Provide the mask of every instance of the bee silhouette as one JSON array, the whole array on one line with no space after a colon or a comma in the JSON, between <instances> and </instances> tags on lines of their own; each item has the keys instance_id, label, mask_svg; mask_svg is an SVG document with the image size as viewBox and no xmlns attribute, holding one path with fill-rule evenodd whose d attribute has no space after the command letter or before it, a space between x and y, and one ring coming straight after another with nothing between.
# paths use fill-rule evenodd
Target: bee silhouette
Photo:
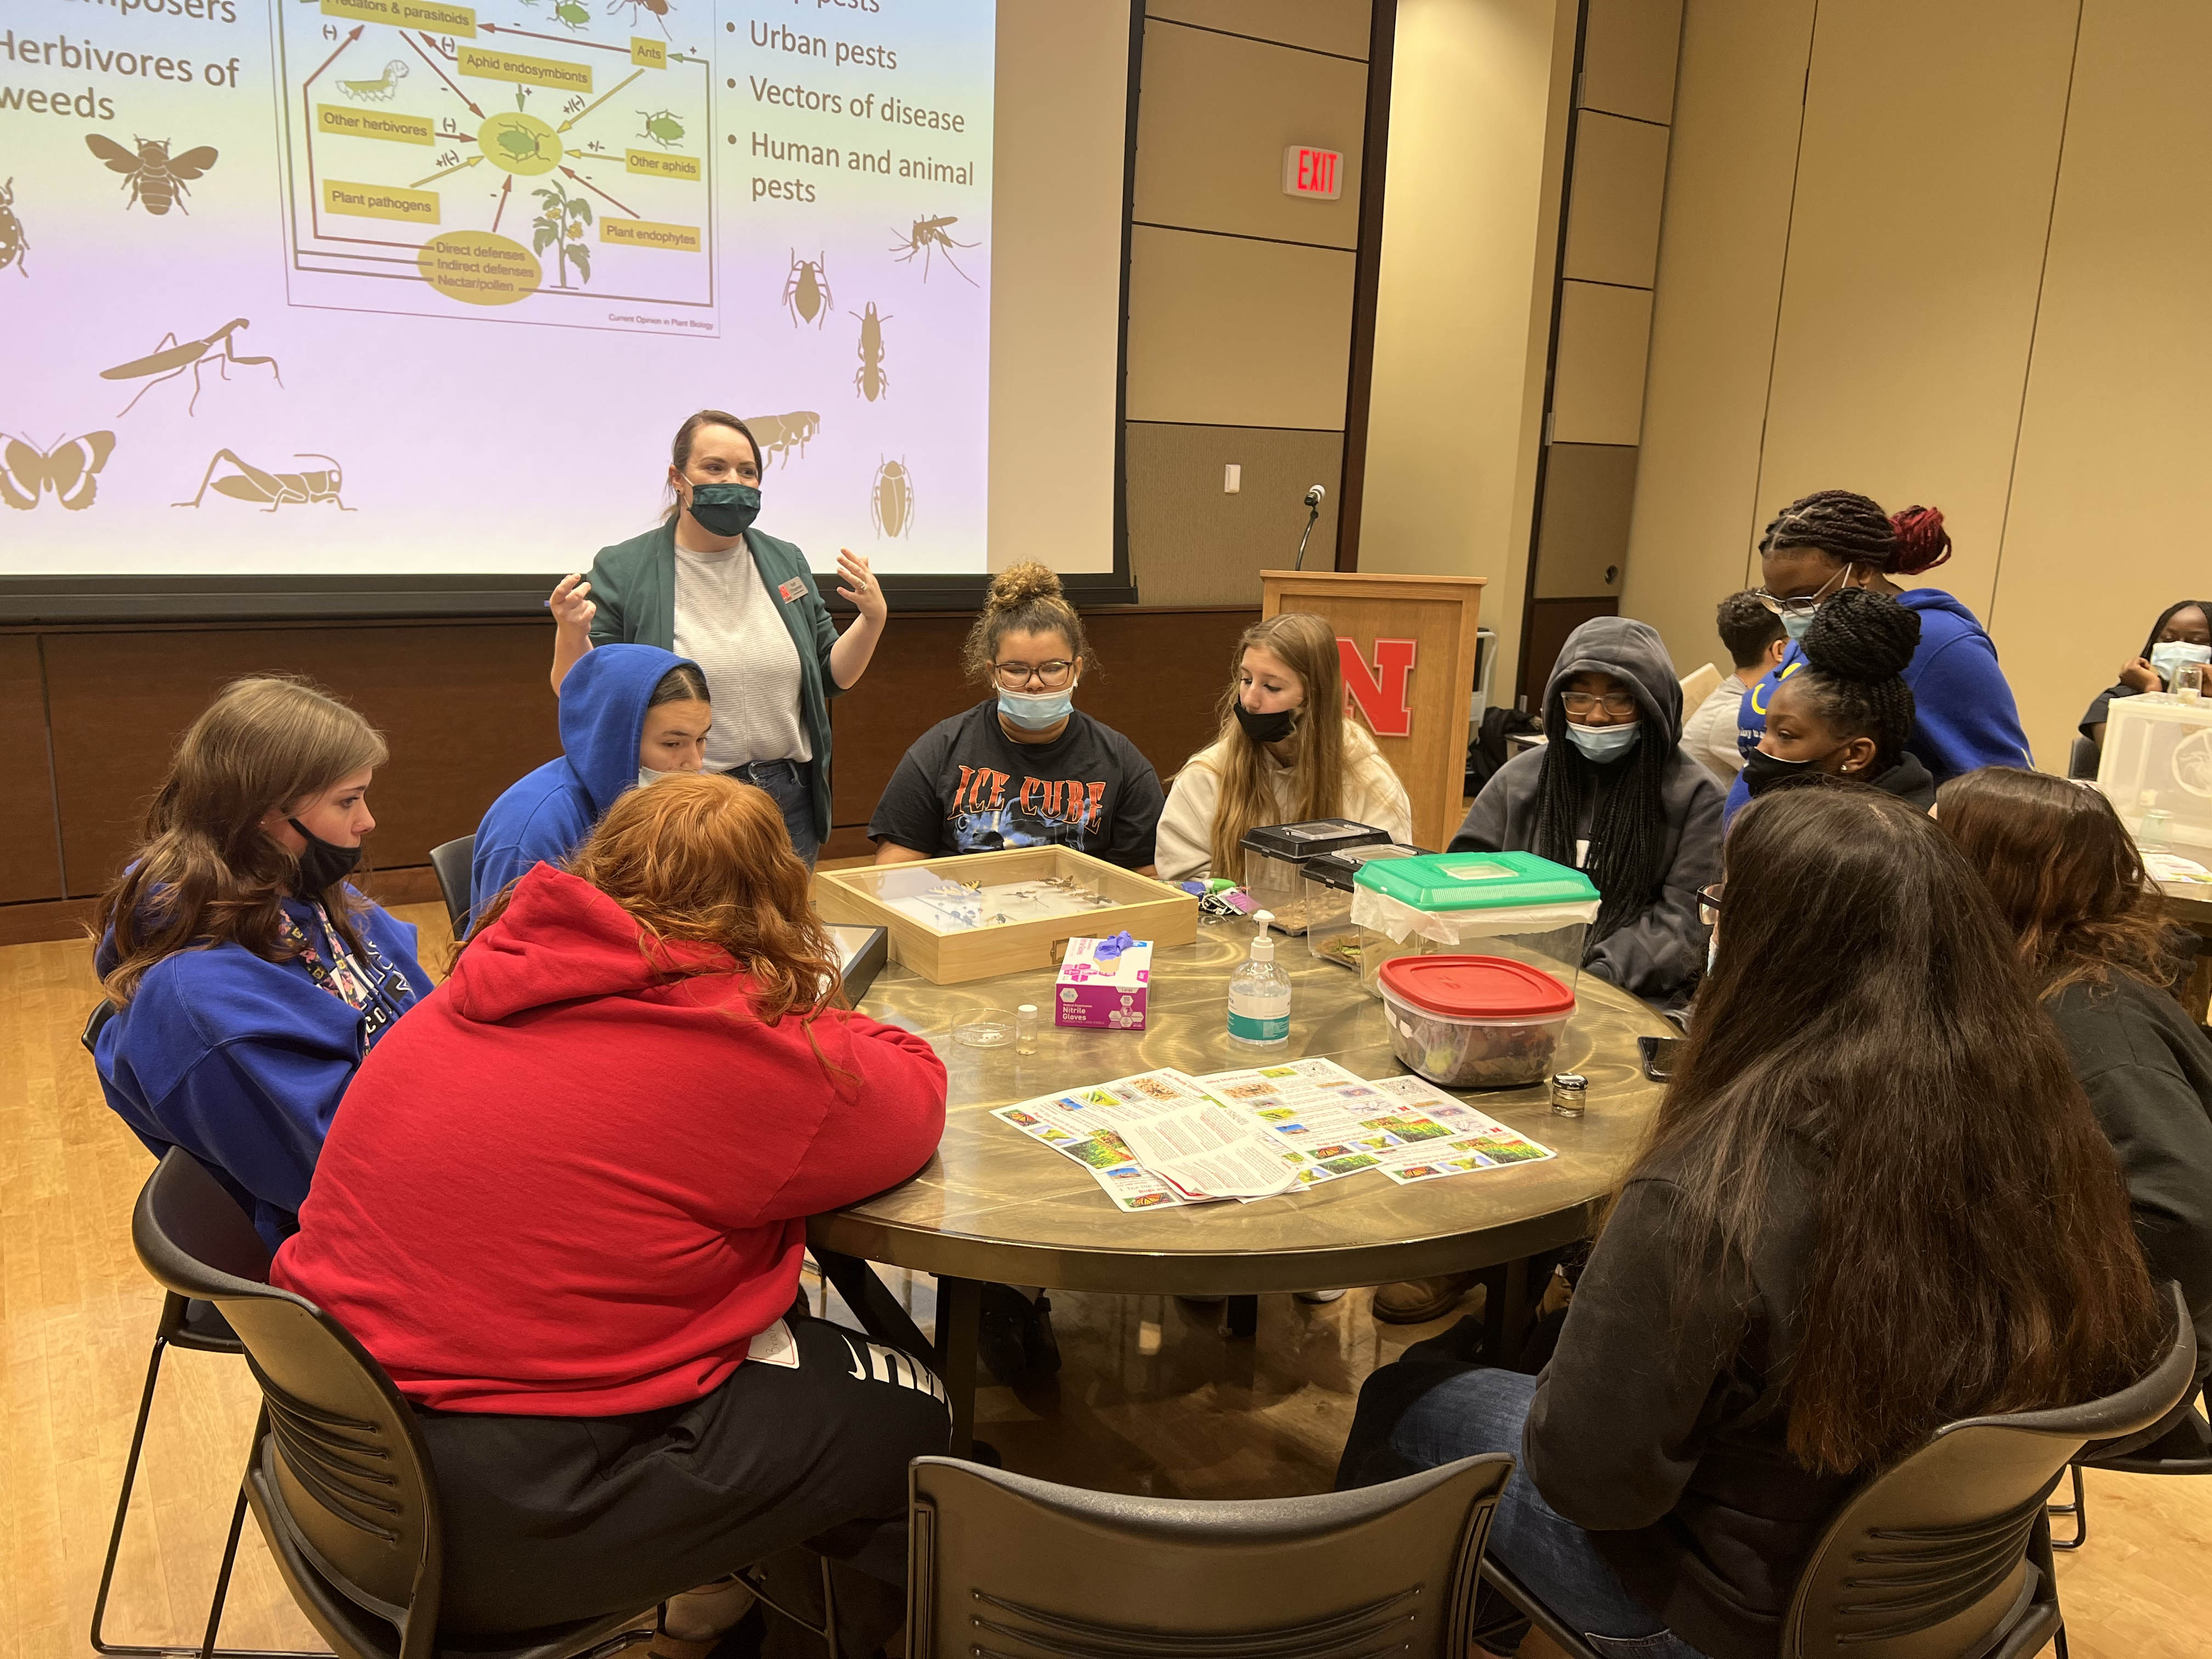
<instances>
[{"instance_id":1,"label":"bee silhouette","mask_svg":"<svg viewBox=\"0 0 2212 1659\"><path fill-rule=\"evenodd\" d=\"M218 152L211 147L199 147L172 157L167 140L134 139L136 152L96 132L86 136L87 146L109 169L126 175L131 191L131 203L143 203L149 215L165 216L173 204L188 214L181 199L188 192L185 180L197 179L216 164Z\"/></svg>"}]
</instances>

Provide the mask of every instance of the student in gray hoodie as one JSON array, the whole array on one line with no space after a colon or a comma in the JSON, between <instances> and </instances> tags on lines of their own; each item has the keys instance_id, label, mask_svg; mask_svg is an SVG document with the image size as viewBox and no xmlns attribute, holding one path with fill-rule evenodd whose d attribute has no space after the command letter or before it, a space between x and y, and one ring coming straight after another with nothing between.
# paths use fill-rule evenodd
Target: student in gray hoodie
<instances>
[{"instance_id":1,"label":"student in gray hoodie","mask_svg":"<svg viewBox=\"0 0 2212 1659\"><path fill-rule=\"evenodd\" d=\"M1656 629L1638 620L1600 617L1575 629L1563 647L1547 685L1543 712L1547 744L1510 760L1484 786L1449 850L1523 850L1585 871L1604 901L1586 947L1585 970L1662 1008L1686 1004L1705 963L1709 929L1698 920L1698 890L1720 879L1723 793L1708 768L1680 748L1681 694L1673 663Z\"/></svg>"}]
</instances>

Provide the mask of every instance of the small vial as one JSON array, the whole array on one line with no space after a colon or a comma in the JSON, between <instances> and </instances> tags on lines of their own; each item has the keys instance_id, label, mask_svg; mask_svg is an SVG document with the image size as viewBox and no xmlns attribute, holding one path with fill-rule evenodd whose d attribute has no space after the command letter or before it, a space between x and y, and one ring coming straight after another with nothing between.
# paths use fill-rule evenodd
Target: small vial
<instances>
[{"instance_id":1,"label":"small vial","mask_svg":"<svg viewBox=\"0 0 2212 1659\"><path fill-rule=\"evenodd\" d=\"M1552 1081L1552 1112L1563 1117L1579 1118L1586 1113L1587 1080L1582 1074L1565 1073L1553 1075Z\"/></svg>"},{"instance_id":2,"label":"small vial","mask_svg":"<svg viewBox=\"0 0 2212 1659\"><path fill-rule=\"evenodd\" d=\"M1029 1054L1037 1053L1039 1030L1039 1011L1035 1004L1018 1005L1016 1012L1016 1049L1018 1054Z\"/></svg>"}]
</instances>

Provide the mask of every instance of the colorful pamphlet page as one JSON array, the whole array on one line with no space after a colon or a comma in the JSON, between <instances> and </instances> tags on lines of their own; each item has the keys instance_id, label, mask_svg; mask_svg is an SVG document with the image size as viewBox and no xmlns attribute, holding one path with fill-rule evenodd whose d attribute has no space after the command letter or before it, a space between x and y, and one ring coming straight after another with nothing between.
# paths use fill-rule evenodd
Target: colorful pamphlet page
<instances>
[{"instance_id":1,"label":"colorful pamphlet page","mask_svg":"<svg viewBox=\"0 0 2212 1659\"><path fill-rule=\"evenodd\" d=\"M1000 1108L993 1115L1085 1166L1120 1209L1129 1210L1269 1195L1291 1187L1296 1173L1276 1143L1247 1116L1214 1097L1198 1080L1170 1067Z\"/></svg>"}]
</instances>

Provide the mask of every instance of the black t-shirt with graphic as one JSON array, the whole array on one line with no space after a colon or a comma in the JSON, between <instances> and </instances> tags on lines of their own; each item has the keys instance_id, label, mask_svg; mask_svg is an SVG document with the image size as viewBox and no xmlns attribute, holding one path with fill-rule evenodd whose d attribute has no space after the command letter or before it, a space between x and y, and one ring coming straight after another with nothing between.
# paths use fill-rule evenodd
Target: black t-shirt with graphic
<instances>
[{"instance_id":1,"label":"black t-shirt with graphic","mask_svg":"<svg viewBox=\"0 0 2212 1659\"><path fill-rule=\"evenodd\" d=\"M1016 744L1003 732L994 698L933 726L911 746L893 775L869 824L870 836L933 857L1036 845L1067 845L1127 869L1138 870L1155 862L1155 836L1164 795L1153 767L1125 737L1077 709L1061 734L1048 744Z\"/></svg>"}]
</instances>

